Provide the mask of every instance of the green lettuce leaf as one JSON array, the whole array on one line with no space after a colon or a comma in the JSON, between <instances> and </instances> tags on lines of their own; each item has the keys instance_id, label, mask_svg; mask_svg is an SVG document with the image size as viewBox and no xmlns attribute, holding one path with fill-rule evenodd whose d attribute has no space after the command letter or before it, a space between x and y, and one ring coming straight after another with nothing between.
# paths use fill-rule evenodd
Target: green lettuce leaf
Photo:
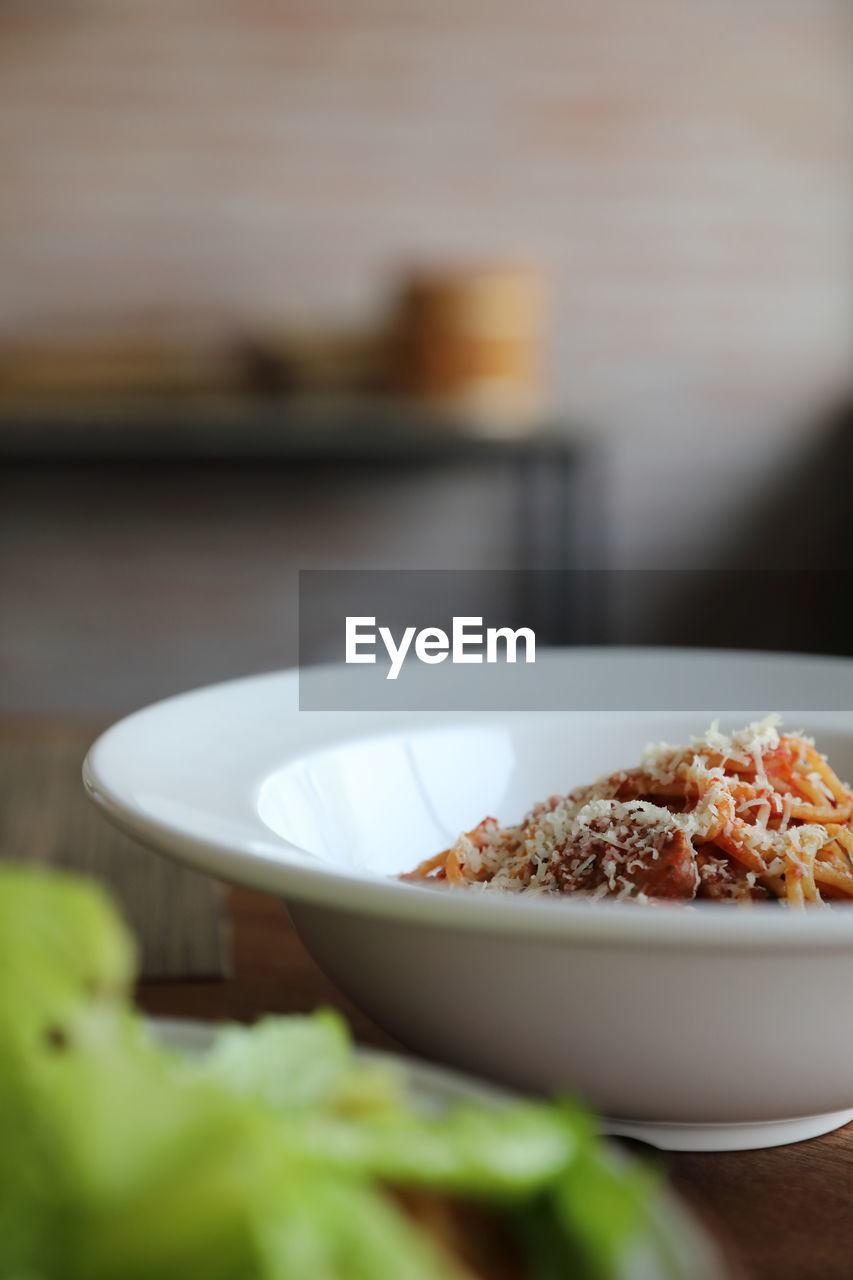
<instances>
[{"instance_id":1,"label":"green lettuce leaf","mask_svg":"<svg viewBox=\"0 0 853 1280\"><path fill-rule=\"evenodd\" d=\"M402 1069L356 1058L346 1026L334 1013L263 1021L252 1029L226 1027L209 1053L198 1058L163 1049L130 1006L135 956L123 924L101 890L75 877L0 867L0 1276L26 1280L282 1280L463 1280L463 1271L387 1195L388 1187L448 1195L491 1206L527 1243L531 1277L543 1280L572 1275L611 1280L632 1240L648 1228L650 1189L644 1176L607 1160L585 1112L567 1104L427 1106L410 1096Z\"/></svg>"}]
</instances>

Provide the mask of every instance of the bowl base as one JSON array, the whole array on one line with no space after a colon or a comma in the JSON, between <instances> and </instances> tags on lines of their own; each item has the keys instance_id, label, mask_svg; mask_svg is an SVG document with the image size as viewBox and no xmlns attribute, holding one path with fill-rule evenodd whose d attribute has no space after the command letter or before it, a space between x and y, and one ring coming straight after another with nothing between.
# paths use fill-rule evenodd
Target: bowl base
<instances>
[{"instance_id":1,"label":"bowl base","mask_svg":"<svg viewBox=\"0 0 853 1280\"><path fill-rule=\"evenodd\" d=\"M611 1136L635 1139L664 1150L717 1152L766 1148L804 1141L828 1133L853 1121L853 1109L784 1120L747 1123L684 1123L650 1122L610 1119L602 1120L603 1132Z\"/></svg>"}]
</instances>

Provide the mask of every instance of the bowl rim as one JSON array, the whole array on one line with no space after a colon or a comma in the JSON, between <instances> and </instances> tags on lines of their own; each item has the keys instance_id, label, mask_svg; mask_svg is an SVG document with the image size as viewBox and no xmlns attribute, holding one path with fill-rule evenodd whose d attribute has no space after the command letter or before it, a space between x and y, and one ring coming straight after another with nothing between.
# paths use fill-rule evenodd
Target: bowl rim
<instances>
[{"instance_id":1,"label":"bowl rim","mask_svg":"<svg viewBox=\"0 0 853 1280\"><path fill-rule=\"evenodd\" d=\"M853 952L853 904L795 913L779 908L751 910L728 904L681 904L669 906L580 902L417 885L322 864L301 848L266 828L267 840L240 841L226 835L200 835L189 826L152 814L129 792L116 758L159 720L188 712L190 720L200 704L252 697L263 703L275 692L290 699L289 711L298 712L298 671L289 669L219 683L167 698L126 716L96 738L83 764L83 784L90 798L113 825L148 848L210 875L279 895L290 905L372 917L405 925L501 936L509 945L540 943L649 950L717 951L722 947L747 952L783 953L808 950ZM497 723L522 713L345 713L351 732L340 733L340 717L331 716L338 727L325 736L322 727L311 744L268 761L265 777L256 779L256 791L271 771L360 739L423 730L425 723L437 728ZM587 660L594 654L623 660L639 653L670 659L674 653L694 655L695 659L755 660L758 651L638 649L552 650L552 660L565 661L565 653ZM853 661L825 656L774 654L775 658L820 665L825 672L837 664L849 676ZM560 713L531 711L530 716ZM846 713L853 734L853 713ZM653 713L631 712L637 718Z\"/></svg>"}]
</instances>

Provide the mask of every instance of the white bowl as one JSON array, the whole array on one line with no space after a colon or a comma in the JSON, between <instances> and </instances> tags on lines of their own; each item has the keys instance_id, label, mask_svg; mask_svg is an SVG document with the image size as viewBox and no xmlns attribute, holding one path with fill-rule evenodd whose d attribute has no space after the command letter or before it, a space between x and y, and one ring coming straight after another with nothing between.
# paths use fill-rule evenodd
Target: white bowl
<instances>
[{"instance_id":1,"label":"white bowl","mask_svg":"<svg viewBox=\"0 0 853 1280\"><path fill-rule=\"evenodd\" d=\"M603 905L402 884L392 879L487 815L514 821L536 800L635 761L648 739L682 740L703 730L716 712L637 712L421 714L299 712L296 674L284 673L222 685L161 703L118 723L93 746L83 771L88 792L116 824L146 844L214 874L280 893L304 942L328 975L381 1025L423 1055L522 1089L577 1091L610 1119L608 1129L676 1149L727 1149L774 1145L823 1133L853 1118L853 1023L844 1017L853 962L853 908L795 913L779 908L749 910L712 904L697 908ZM729 677L741 689L751 670L757 692L770 663L798 689L836 678L849 682L850 664L823 659L773 659L734 654L640 654L605 650L557 653L547 658L554 679L602 679L657 662L693 664L697 686ZM785 718L789 727L812 731L842 777L853 777L853 714L802 711ZM755 715L750 709L723 715L723 724L738 724Z\"/></svg>"}]
</instances>

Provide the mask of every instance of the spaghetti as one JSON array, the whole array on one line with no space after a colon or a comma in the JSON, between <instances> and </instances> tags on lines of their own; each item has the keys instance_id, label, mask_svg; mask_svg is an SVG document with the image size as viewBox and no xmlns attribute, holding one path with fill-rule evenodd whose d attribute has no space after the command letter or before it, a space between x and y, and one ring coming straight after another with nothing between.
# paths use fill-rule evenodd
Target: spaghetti
<instances>
[{"instance_id":1,"label":"spaghetti","mask_svg":"<svg viewBox=\"0 0 853 1280\"><path fill-rule=\"evenodd\" d=\"M662 745L647 747L637 768L616 771L593 784L535 806L517 826L502 827L490 816L442 852L423 862L403 879L542 893L566 893L593 899L616 898L644 902L704 899L727 901L780 900L794 906L853 897L853 793L835 774L809 737L778 733L775 715L732 734L722 733L716 724L685 747Z\"/></svg>"}]
</instances>

